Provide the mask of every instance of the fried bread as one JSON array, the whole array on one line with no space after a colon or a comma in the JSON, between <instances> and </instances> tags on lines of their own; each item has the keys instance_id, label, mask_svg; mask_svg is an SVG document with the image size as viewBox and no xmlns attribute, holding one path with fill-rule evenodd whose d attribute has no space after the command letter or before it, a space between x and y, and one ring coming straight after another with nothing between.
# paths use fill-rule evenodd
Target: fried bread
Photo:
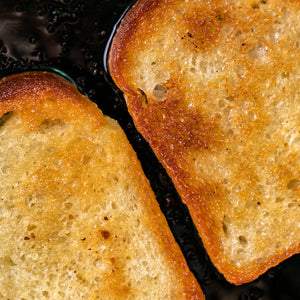
<instances>
[{"instance_id":1,"label":"fried bread","mask_svg":"<svg viewBox=\"0 0 300 300\"><path fill-rule=\"evenodd\" d=\"M300 251L300 64L300 2L295 0L283 1L270 0L260 1L236 0L230 1L174 0L139 0L123 18L113 39L108 58L109 72L116 85L123 91L128 108L138 130L148 142L167 171L183 201L187 205L207 252L215 266L231 283L242 284L253 280L273 266Z\"/></svg>"},{"instance_id":2,"label":"fried bread","mask_svg":"<svg viewBox=\"0 0 300 300\"><path fill-rule=\"evenodd\" d=\"M117 122L104 115L94 103L80 93L73 84L59 75L48 72L29 72L6 77L0 80L0 188L1 200L0 233L2 244L0 251L0 299L191 299L204 299L200 286L190 271L161 211L135 153Z\"/></svg>"}]
</instances>

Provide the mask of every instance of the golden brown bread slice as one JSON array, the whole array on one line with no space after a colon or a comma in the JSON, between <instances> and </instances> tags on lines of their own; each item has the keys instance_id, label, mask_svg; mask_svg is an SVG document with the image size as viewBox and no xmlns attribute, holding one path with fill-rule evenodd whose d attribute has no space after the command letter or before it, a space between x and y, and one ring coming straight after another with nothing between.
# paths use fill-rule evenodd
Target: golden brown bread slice
<instances>
[{"instance_id":1,"label":"golden brown bread slice","mask_svg":"<svg viewBox=\"0 0 300 300\"><path fill-rule=\"evenodd\" d=\"M251 281L271 267L300 251L300 99L299 95L300 77L300 1L283 1L268 0L260 1L234 0L230 1L156 0L139 0L123 19L114 37L108 59L109 71L114 81L124 93L128 108L138 129L148 141L170 176L183 200L187 205L211 260L230 282L240 284Z\"/></svg>"},{"instance_id":2,"label":"golden brown bread slice","mask_svg":"<svg viewBox=\"0 0 300 300\"><path fill-rule=\"evenodd\" d=\"M108 117L104 117L96 105L80 94L74 85L60 76L45 72L29 72L4 78L0 82L0 113L1 117L0 132L0 212L1 243L0 256L0 299L195 299L204 299L201 289L188 267L171 233L138 160L125 135L117 123Z\"/></svg>"}]
</instances>

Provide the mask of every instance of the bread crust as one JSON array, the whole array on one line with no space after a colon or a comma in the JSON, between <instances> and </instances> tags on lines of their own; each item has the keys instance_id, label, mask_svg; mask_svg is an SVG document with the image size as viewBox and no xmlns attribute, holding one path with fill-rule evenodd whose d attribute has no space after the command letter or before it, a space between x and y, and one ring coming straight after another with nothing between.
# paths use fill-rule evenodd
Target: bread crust
<instances>
[{"instance_id":1,"label":"bread crust","mask_svg":"<svg viewBox=\"0 0 300 300\"><path fill-rule=\"evenodd\" d=\"M164 258L174 272L178 287L178 299L205 299L202 291L194 276L190 271L180 250L172 235L148 182L144 175L140 164L124 133L115 121L103 115L96 105L80 93L75 86L67 80L56 74L48 72L39 72L33 71L6 77L0 80L0 116L13 111L20 115L24 132L31 132L41 125L44 120L59 120L66 124L70 124L76 127L82 128L91 134L100 133L106 128L111 128L119 140L125 154L121 154L123 163L130 163L130 172L125 168L126 175L129 183L136 186L137 192L141 197L139 204L143 212L143 225L152 233L161 249ZM122 272L123 267L116 267L116 272L108 277L102 285L107 286L107 295L115 295L116 299L126 299L131 294L128 288L121 289L123 283L127 281ZM35 177L39 178L38 186L51 185L48 179L49 174L42 172ZM102 231L100 236L115 249L109 232ZM54 219L45 228L47 235L47 227L56 224L55 211L50 212ZM47 240L39 242L37 234L35 238L37 245L41 243L47 245ZM97 236L91 243L98 243L99 237L97 232ZM42 204L50 207L51 197L48 203ZM108 153L109 157L114 157L115 153ZM116 228L125 224L115 224ZM20 202L25 207L19 209L22 211L27 208ZM125 257L123 257L125 266L126 269ZM88 151L84 147L82 151ZM112 251L112 255L118 255ZM112 263L116 260L112 257ZM134 253L133 249L129 255Z\"/></svg>"},{"instance_id":2,"label":"bread crust","mask_svg":"<svg viewBox=\"0 0 300 300\"><path fill-rule=\"evenodd\" d=\"M37 126L46 118L52 120L60 118L64 121L75 125L76 124L88 126L92 128L100 127L105 121L101 111L97 108L96 104L90 101L86 101L86 97L79 93L71 82L57 74L49 72L32 72L21 73L23 75L15 74L1 79L0 84L0 91L1 95L0 104L0 111L1 115L10 111L19 111L24 123L33 130ZM80 119L74 117L79 108L82 114ZM52 105L47 104L48 101L53 101Z\"/></svg>"},{"instance_id":3,"label":"bread crust","mask_svg":"<svg viewBox=\"0 0 300 300\"><path fill-rule=\"evenodd\" d=\"M264 257L249 258L247 262L233 261L232 257L224 252L224 241L235 218L255 220L255 215L264 204L272 212L272 206L260 191L253 197L251 189L257 188L256 167L250 148L254 147L255 154L262 157L261 164L276 150L273 142L265 142L270 147L254 143L258 134L268 127L270 122L276 122L267 109L286 98L286 106L295 107L299 101L299 80L296 74L299 67L299 50L294 33L299 31L299 1L262 1L255 3L247 1L233 1L230 5L225 1L187 1L144 1L138 2L123 19L112 43L108 59L110 73L117 86L123 91L129 111L137 128L147 140L173 181L183 201L188 207L206 249L213 263L230 283L240 284L252 281L267 270L300 251L299 230L294 228L292 242L280 232L280 226L276 227L277 233L272 233L274 239L287 246L271 251ZM241 188L239 200L230 199L229 192L221 176L215 180L219 168L225 173L230 171L221 169L228 156L219 154L228 152L237 154L237 160L245 153L250 156L244 160L235 175L235 184ZM269 175L281 173L275 186L288 185L293 176L298 179L299 173L288 168L287 163L273 165ZM239 234L240 251L259 251L268 245L264 237L257 237L255 250L248 250L244 235ZM291 110L285 113L293 124L287 131L300 126L296 116ZM299 202L297 199L293 221L286 220L286 226L292 222L299 222ZM289 154L294 158L300 152L296 145ZM292 74L286 86L280 84L287 74ZM298 187L294 187L294 197L299 196ZM274 208L274 216L280 215L280 209ZM292 160L295 170L299 169L299 164ZM156 88L163 92L158 92L159 98L155 97ZM232 147L241 147L241 151L235 151ZM248 213L247 205L254 208ZM230 122L233 128L226 128ZM219 158L220 167L216 162Z\"/></svg>"}]
</instances>

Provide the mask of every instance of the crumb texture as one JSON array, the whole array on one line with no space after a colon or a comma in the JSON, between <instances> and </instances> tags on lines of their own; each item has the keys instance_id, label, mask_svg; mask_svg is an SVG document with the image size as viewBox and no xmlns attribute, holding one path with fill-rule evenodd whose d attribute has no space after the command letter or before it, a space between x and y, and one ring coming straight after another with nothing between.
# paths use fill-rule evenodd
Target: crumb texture
<instances>
[{"instance_id":1,"label":"crumb texture","mask_svg":"<svg viewBox=\"0 0 300 300\"><path fill-rule=\"evenodd\" d=\"M15 111L6 113L0 120L0 226L1 245L0 254L0 299L183 299L203 299L200 288L191 274L169 230L135 154L117 123L105 117L101 127L93 131L86 127L67 123L59 119L46 119L33 129L24 124L19 113Z\"/></svg>"},{"instance_id":2,"label":"crumb texture","mask_svg":"<svg viewBox=\"0 0 300 300\"><path fill-rule=\"evenodd\" d=\"M300 151L300 72L300 10L299 1L191 1L159 1L152 8L148 16L144 16L145 1L140 1L140 8L130 14L123 24L125 29L121 26L112 46L110 60L110 71L115 81L125 93L128 106L138 128L148 141L173 180L183 200L188 206L206 248L213 262L229 281L238 284L253 280L269 268L300 250ZM136 27L132 32L125 25ZM123 43L124 37L128 37L129 43ZM141 21L134 25L139 17Z\"/></svg>"}]
</instances>

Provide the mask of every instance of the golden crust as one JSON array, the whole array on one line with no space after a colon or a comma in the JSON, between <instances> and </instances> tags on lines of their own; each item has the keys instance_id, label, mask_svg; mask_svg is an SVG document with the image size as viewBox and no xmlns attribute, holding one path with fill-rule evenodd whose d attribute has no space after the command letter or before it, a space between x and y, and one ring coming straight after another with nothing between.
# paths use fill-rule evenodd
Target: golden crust
<instances>
[{"instance_id":1,"label":"golden crust","mask_svg":"<svg viewBox=\"0 0 300 300\"><path fill-rule=\"evenodd\" d=\"M44 120L59 120L66 124L70 124L83 129L90 135L106 130L116 132L111 135L120 143L115 146L116 141L112 140L111 149L115 149L117 153L107 153L107 157L113 158L114 166L109 166L109 160L101 165L102 173L108 175L114 171L115 165L120 164L119 168L124 168L124 173L119 176L125 179L134 187L134 197L141 197L142 202L138 204L141 208L143 226L152 233L172 271L176 279L175 285L180 299L185 295L185 299L205 299L199 285L188 267L179 247L175 241L166 222L134 151L131 147L125 135L116 123L108 117L104 117L95 104L79 93L75 86L60 76L47 72L28 72L3 78L0 82L0 116L15 110L21 118L26 131L32 131L41 125ZM95 255L93 251L98 247L100 240L110 249L109 253L112 257L107 263L112 265L116 271L105 278L103 286L102 296L126 299L130 293L135 291L135 286L129 287L124 284L128 279L125 274L126 268L126 261L125 256L133 256L135 249L128 250L124 243L124 253L119 253L118 246L108 230L93 225L94 221L89 219L90 224L79 224L79 237L85 233L86 237L81 240L89 244L89 250L86 254L87 259ZM24 193L37 190L41 193L51 187L58 178L65 180L71 175L75 178L86 175L87 163L80 161L89 154L90 143L84 143L76 148L72 154L58 153L57 159L50 153L46 159L57 161L64 159L66 165L71 167L75 160L80 165L79 174L68 174L68 169L61 170L66 174L61 174L50 167L45 171L42 167L32 174L32 179L28 180ZM77 191L75 184L58 191L51 191L54 196L49 195L49 203L43 203L44 208L41 214L42 217L36 233L26 239L35 240L38 249L41 245L46 245L50 248L56 249L57 245L52 245L51 239L55 240L55 236L65 229L59 226L63 205L56 201L56 193L68 193L81 195L81 189L86 189L79 184ZM121 234L120 226L126 228L126 223L115 224L106 218L107 222L116 233ZM15 202L16 210L20 210L23 214L27 209L24 201ZM78 238L77 226L73 225L74 239ZM79 223L73 215L69 215L69 222ZM120 154L118 148L121 144L123 149ZM104 182L109 179L98 177ZM86 178L83 178L84 186L86 186ZM119 255L123 260L114 258ZM136 234L132 232L128 239ZM20 194L20 199L27 194ZM101 201L105 201L99 194ZM72 255L71 248L68 255ZM86 200L92 202L92 198ZM53 211L56 204L57 208Z\"/></svg>"},{"instance_id":2,"label":"golden crust","mask_svg":"<svg viewBox=\"0 0 300 300\"><path fill-rule=\"evenodd\" d=\"M86 97L79 93L75 86L69 81L54 73L48 72L31 72L22 73L22 75L17 74L1 79L0 84L0 92L1 96L0 105L0 114L2 115L9 111L19 111L24 122L32 129L39 125L43 119L53 120L59 118L72 124L83 124L91 128L96 128L102 125L105 121L101 112L94 103L90 101L86 101ZM74 118L74 114L78 114L79 109L81 112L80 118ZM51 105L48 104L50 100Z\"/></svg>"},{"instance_id":3,"label":"golden crust","mask_svg":"<svg viewBox=\"0 0 300 300\"><path fill-rule=\"evenodd\" d=\"M123 19L112 43L108 59L111 76L120 89L124 92L129 111L133 118L137 128L144 136L168 172L183 200L187 205L212 262L229 281L236 284L252 281L271 267L300 251L298 222L299 218L299 187L287 188L294 180L299 180L298 144L291 145L285 161L273 163L281 149L283 141L299 129L299 55L299 42L297 36L299 29L299 1L245 1L197 1L143 1L138 2ZM257 223L269 222L269 237L259 236L264 229L262 225L242 224L250 227L249 242L244 238L247 231L232 227L243 219L254 222L257 213ZM224 248L233 249L225 243L230 228L238 236L232 241L239 245L235 257L225 252ZM279 216L288 211L278 204L284 196L291 199L290 207L294 207L289 220ZM274 199L270 200L264 194L269 187L259 187L260 175L264 183L279 193L269 192ZM282 227L286 228L294 222L295 226L291 231L281 232ZM272 218L284 220L279 224L272 226ZM267 181L268 176L275 179L272 185ZM262 257L263 248L271 250ZM251 240L254 244L253 249L248 248ZM290 241L284 234L294 236ZM274 248L272 239L278 241ZM247 261L242 261L248 252ZM265 165L266 171L259 167Z\"/></svg>"}]
</instances>

